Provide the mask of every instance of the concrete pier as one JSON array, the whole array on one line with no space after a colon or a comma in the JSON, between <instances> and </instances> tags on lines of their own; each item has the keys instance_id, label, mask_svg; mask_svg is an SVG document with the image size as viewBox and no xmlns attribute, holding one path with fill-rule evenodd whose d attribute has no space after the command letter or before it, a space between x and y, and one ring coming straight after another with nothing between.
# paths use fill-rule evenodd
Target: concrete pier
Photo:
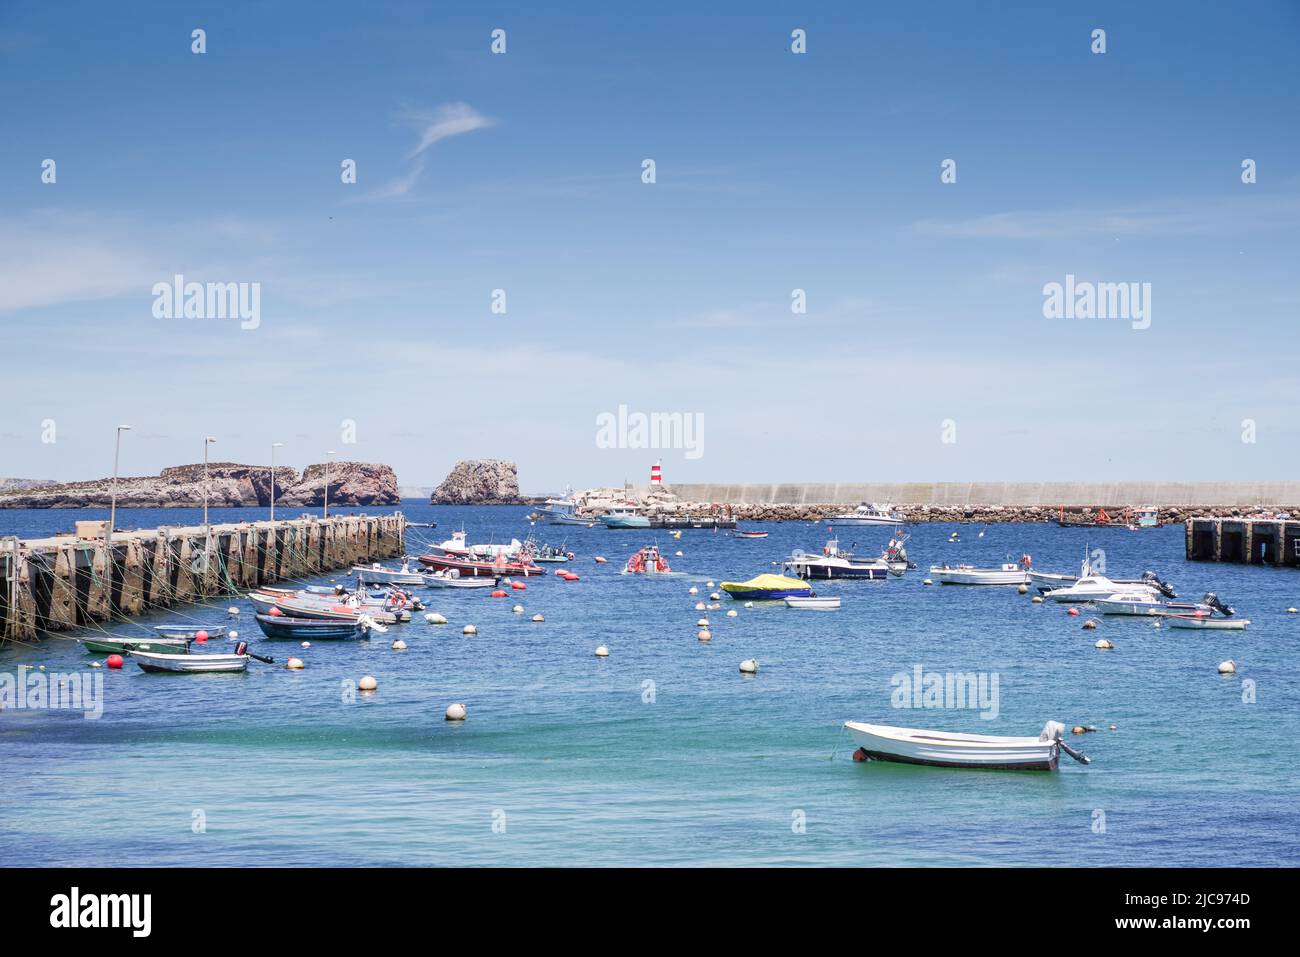
<instances>
[{"instance_id":1,"label":"concrete pier","mask_svg":"<svg viewBox=\"0 0 1300 957\"><path fill-rule=\"evenodd\" d=\"M310 516L284 521L177 527L115 532L110 549L102 529L92 537L67 536L36 540L0 539L0 640L32 640L42 632L60 631L139 614L151 607L166 607L233 593L285 579L296 579L364 562L404 555L405 517L397 513L383 516L348 515L326 519Z\"/></svg>"},{"instance_id":2,"label":"concrete pier","mask_svg":"<svg viewBox=\"0 0 1300 957\"><path fill-rule=\"evenodd\" d=\"M1300 567L1300 521L1284 519L1208 518L1193 518L1186 521L1186 559L1191 560L1229 562L1291 567Z\"/></svg>"}]
</instances>

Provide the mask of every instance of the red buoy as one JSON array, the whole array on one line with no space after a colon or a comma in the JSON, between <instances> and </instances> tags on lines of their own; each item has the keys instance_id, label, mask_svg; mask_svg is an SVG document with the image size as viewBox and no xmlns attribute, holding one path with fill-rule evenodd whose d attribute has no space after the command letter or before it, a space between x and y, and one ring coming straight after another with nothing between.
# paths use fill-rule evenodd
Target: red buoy
<instances>
[{"instance_id":1,"label":"red buoy","mask_svg":"<svg viewBox=\"0 0 1300 957\"><path fill-rule=\"evenodd\" d=\"M854 761L859 763L867 761L868 757L866 750L860 746L858 749L853 752L852 757Z\"/></svg>"},{"instance_id":2,"label":"red buoy","mask_svg":"<svg viewBox=\"0 0 1300 957\"><path fill-rule=\"evenodd\" d=\"M580 581L580 578L577 574L569 573L564 576L564 580L571 582Z\"/></svg>"},{"instance_id":3,"label":"red buoy","mask_svg":"<svg viewBox=\"0 0 1300 957\"><path fill-rule=\"evenodd\" d=\"M511 585L512 589L517 590L526 590L526 585L522 582L512 582Z\"/></svg>"},{"instance_id":4,"label":"red buoy","mask_svg":"<svg viewBox=\"0 0 1300 957\"><path fill-rule=\"evenodd\" d=\"M268 615L275 617L283 616L284 613L276 606L272 606L269 611Z\"/></svg>"},{"instance_id":5,"label":"red buoy","mask_svg":"<svg viewBox=\"0 0 1300 957\"><path fill-rule=\"evenodd\" d=\"M195 636L195 640L200 643L206 642L208 640L209 636L206 630L199 630Z\"/></svg>"},{"instance_id":6,"label":"red buoy","mask_svg":"<svg viewBox=\"0 0 1300 957\"><path fill-rule=\"evenodd\" d=\"M118 669L123 668L124 660L122 656L118 654L111 654L107 659L107 664L109 668Z\"/></svg>"},{"instance_id":7,"label":"red buoy","mask_svg":"<svg viewBox=\"0 0 1300 957\"><path fill-rule=\"evenodd\" d=\"M1079 615L1079 611L1076 607L1071 607L1068 611L1068 615L1074 617Z\"/></svg>"},{"instance_id":8,"label":"red buoy","mask_svg":"<svg viewBox=\"0 0 1300 957\"><path fill-rule=\"evenodd\" d=\"M497 598L502 597L506 597L507 593L503 590L498 589L490 592L490 597L494 597Z\"/></svg>"},{"instance_id":9,"label":"red buoy","mask_svg":"<svg viewBox=\"0 0 1300 957\"><path fill-rule=\"evenodd\" d=\"M561 577L561 578L565 577L569 573L562 569L560 569L554 573L556 577Z\"/></svg>"}]
</instances>

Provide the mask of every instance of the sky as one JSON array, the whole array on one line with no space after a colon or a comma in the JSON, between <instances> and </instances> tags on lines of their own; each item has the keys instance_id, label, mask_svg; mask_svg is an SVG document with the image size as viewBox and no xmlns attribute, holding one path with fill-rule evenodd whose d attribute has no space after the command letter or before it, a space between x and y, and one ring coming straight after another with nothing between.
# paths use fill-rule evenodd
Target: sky
<instances>
[{"instance_id":1,"label":"sky","mask_svg":"<svg viewBox=\"0 0 1300 957\"><path fill-rule=\"evenodd\" d=\"M244 3L20 4L0 0L0 476L73 480L109 475L119 423L123 475L201 460L204 435L216 436L212 459L253 463L309 464L326 456L391 464L405 486L435 486L460 458L516 460L526 493L644 480L657 458L670 482L1286 479L1300 466L1296 405L1300 286L1300 3L846 3L600 4ZM1149 289L1149 327L1121 318L1048 318L1043 288L1066 278ZM180 274L190 282L258 284L258 322L167 315L155 287ZM691 448L603 448L597 423L623 406L630 413L682 413L697 429Z\"/></svg>"}]
</instances>

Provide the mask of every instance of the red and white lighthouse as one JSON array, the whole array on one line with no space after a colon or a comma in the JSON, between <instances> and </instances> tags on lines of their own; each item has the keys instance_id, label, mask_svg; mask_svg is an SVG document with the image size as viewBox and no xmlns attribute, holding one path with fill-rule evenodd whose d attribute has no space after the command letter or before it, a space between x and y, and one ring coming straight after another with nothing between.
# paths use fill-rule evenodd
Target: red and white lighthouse
<instances>
[{"instance_id":1,"label":"red and white lighthouse","mask_svg":"<svg viewBox=\"0 0 1300 957\"><path fill-rule=\"evenodd\" d=\"M661 465L661 460L657 460L655 464L651 467L650 480L650 484L653 486L658 486L662 485Z\"/></svg>"}]
</instances>

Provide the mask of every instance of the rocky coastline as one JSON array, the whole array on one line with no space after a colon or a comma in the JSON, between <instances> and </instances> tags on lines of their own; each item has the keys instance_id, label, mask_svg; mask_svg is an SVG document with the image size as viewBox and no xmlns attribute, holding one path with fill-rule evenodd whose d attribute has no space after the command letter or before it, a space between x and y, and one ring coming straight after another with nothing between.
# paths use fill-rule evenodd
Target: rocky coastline
<instances>
[{"instance_id":1,"label":"rocky coastline","mask_svg":"<svg viewBox=\"0 0 1300 957\"><path fill-rule=\"evenodd\" d=\"M528 504L531 500L520 495L517 466L514 462L496 459L471 459L458 462L442 483L431 493L430 504L457 505L495 505Z\"/></svg>"},{"instance_id":2,"label":"rocky coastline","mask_svg":"<svg viewBox=\"0 0 1300 957\"><path fill-rule=\"evenodd\" d=\"M203 505L205 486L210 507L269 506L271 498L271 475L269 467L227 463L209 463L206 484L202 463L166 468L157 476L118 477L117 485L117 506L124 508L187 508ZM349 506L398 504L400 500L395 472L387 465L355 462L330 462L329 467L330 505ZM49 484L0 493L0 508L75 508L108 507L111 497L112 479L106 478L91 481ZM325 464L311 465L301 473L285 465L275 469L276 504L288 507L324 505Z\"/></svg>"}]
</instances>

